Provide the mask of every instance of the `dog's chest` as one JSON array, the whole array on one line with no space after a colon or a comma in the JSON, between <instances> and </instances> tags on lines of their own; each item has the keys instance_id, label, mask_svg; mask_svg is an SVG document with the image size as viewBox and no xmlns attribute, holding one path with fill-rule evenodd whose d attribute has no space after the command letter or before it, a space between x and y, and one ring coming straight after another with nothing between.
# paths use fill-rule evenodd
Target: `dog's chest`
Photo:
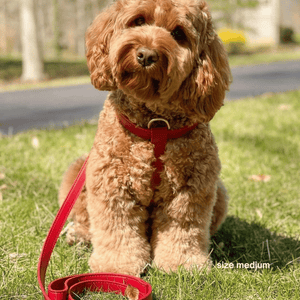
<instances>
[{"instance_id":1,"label":"dog's chest","mask_svg":"<svg viewBox=\"0 0 300 300\"><path fill-rule=\"evenodd\" d=\"M120 190L125 195L144 205L149 205L152 199L165 198L176 194L182 187L195 178L205 177L212 163L217 160L217 150L208 125L200 125L195 129L179 138L169 139L167 141L164 153L156 159L154 149L155 145L149 140L138 137L124 128L113 116L110 121L99 122L98 131L95 140L94 147L92 151L95 156L95 165L90 165L98 195L103 194L108 196ZM155 186L155 194L152 183L152 179L156 169L155 164L157 159L161 160L163 165L160 175L161 180L158 186ZM205 178L199 180L204 182Z\"/></svg>"},{"instance_id":2,"label":"dog's chest","mask_svg":"<svg viewBox=\"0 0 300 300\"><path fill-rule=\"evenodd\" d=\"M154 199L164 198L168 195L173 194L186 184L187 180L193 175L195 165L201 163L201 155L195 155L195 153L201 152L201 145L185 138L180 138L176 140L168 140L165 151L159 158L155 158L154 151L154 145L149 141L143 141L139 139L135 139L130 148L128 165L129 179L129 185L132 193L142 202L149 203ZM153 187L153 175L155 172L155 163L156 159L161 159L163 166L160 175L161 180L158 186Z\"/></svg>"}]
</instances>

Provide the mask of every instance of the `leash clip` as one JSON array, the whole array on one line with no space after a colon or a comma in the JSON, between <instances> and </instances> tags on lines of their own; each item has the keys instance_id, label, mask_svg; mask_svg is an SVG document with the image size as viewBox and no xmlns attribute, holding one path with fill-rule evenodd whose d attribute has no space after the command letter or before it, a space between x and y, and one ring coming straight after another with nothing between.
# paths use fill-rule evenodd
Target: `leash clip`
<instances>
[{"instance_id":1,"label":"leash clip","mask_svg":"<svg viewBox=\"0 0 300 300\"><path fill-rule=\"evenodd\" d=\"M150 129L152 123L157 121L161 121L165 122L168 128L169 131L170 129L170 125L168 121L162 118L156 118L151 120L150 120L148 124L148 129Z\"/></svg>"}]
</instances>

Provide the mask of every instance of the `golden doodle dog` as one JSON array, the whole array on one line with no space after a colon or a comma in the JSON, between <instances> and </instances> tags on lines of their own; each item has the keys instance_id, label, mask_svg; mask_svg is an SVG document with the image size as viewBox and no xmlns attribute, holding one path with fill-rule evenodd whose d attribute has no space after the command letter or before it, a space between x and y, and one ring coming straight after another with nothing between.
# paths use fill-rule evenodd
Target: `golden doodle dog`
<instances>
[{"instance_id":1,"label":"golden doodle dog","mask_svg":"<svg viewBox=\"0 0 300 300\"><path fill-rule=\"evenodd\" d=\"M231 75L225 50L213 28L210 12L205 2L196 0L118 0L100 14L89 28L86 35L87 61L92 83L96 89L111 91L100 114L97 133L89 157L86 172L86 184L71 213L74 224L67 236L70 244L76 241L92 242L93 250L89 263L92 272L109 272L139 275L149 263L168 272L182 266L187 269L209 267L210 236L214 234L224 220L227 212L227 197L225 188L219 178L221 166L218 156L218 150L209 126L209 122L222 105L231 80ZM84 160L80 157L66 172L60 189L59 200L62 204Z\"/></svg>"}]
</instances>

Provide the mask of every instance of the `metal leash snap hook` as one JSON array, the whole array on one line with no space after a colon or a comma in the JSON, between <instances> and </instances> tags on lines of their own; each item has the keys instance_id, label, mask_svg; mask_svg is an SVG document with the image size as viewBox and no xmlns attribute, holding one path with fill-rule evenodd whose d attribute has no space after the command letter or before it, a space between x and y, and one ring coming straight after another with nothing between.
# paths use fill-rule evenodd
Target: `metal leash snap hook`
<instances>
[{"instance_id":1,"label":"metal leash snap hook","mask_svg":"<svg viewBox=\"0 0 300 300\"><path fill-rule=\"evenodd\" d=\"M169 131L170 129L170 125L168 121L164 119L160 118L157 118L150 120L148 124L148 129L150 129L152 123L156 121L161 121L165 122L168 128Z\"/></svg>"}]
</instances>

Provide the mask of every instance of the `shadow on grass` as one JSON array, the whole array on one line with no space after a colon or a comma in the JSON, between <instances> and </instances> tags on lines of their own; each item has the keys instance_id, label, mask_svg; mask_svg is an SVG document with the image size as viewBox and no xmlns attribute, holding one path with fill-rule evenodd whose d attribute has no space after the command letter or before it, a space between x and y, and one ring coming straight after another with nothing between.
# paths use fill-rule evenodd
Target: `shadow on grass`
<instances>
[{"instance_id":1,"label":"shadow on grass","mask_svg":"<svg viewBox=\"0 0 300 300\"><path fill-rule=\"evenodd\" d=\"M211 255L214 264L225 262L248 264L255 262L260 263L269 263L272 269L279 268L281 269L292 264L300 264L300 240L280 235L270 231L259 224L254 222L250 223L233 216L228 216L222 227L212 238L212 247L213 251Z\"/></svg>"},{"instance_id":2,"label":"shadow on grass","mask_svg":"<svg viewBox=\"0 0 300 300\"><path fill-rule=\"evenodd\" d=\"M44 71L48 79L71 77L82 76L89 75L86 60L82 60L74 61L70 62L61 60L53 60L45 61L44 66ZM16 80L20 78L22 73L22 59L0 58L0 80L7 81L11 81Z\"/></svg>"}]
</instances>

